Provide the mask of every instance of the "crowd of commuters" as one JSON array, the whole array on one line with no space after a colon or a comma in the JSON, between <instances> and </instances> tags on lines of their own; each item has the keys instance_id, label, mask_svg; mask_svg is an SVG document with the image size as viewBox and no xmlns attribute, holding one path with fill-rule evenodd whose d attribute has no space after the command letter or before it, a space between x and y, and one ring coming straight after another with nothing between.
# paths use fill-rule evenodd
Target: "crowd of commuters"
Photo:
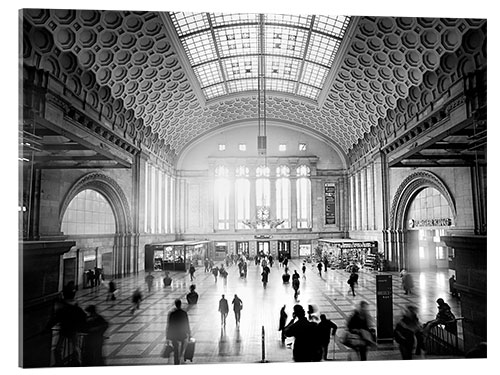
<instances>
[{"instance_id":1,"label":"crowd of commuters","mask_svg":"<svg viewBox=\"0 0 500 375\"><path fill-rule=\"evenodd\" d=\"M306 282L306 261L301 266L302 275L295 269L291 275L288 267L289 261L286 256L277 256L279 268L283 268L282 280L284 284L291 284L295 301L291 314L291 320L284 304L280 309L278 329L281 333L281 341L284 347L293 347L292 354L293 360L299 362L328 360L328 351L332 337L336 338L337 324L331 320L313 304L307 305L307 311L299 302L301 281ZM75 349L70 359L69 365L100 366L105 364L102 351L106 331L109 324L98 312L96 305L90 305L83 309L79 307L75 299L76 288L72 282L63 289L61 300L56 303L48 328L57 325L59 336L54 350L55 366L68 365L62 358L63 343L67 342ZM436 300L438 311L434 319L423 324L419 320L417 307L411 305L405 306L395 325L393 335L402 359L407 360L419 355L425 350L424 342L431 329L437 325L441 325L451 333L457 334L457 320L448 304L441 298ZM376 347L376 333L374 321L369 312L367 301L360 301L347 319L338 343L352 349L360 361L367 361L369 349ZM168 313L166 336L166 346L173 354L175 364L181 364L188 344L192 341L188 313L182 309L182 301L176 298L174 309ZM237 265L239 277L246 279L248 271L248 258L242 256L229 256L218 266L208 257L204 262L204 271L213 275L216 283L220 276L227 285L228 268ZM239 330L243 300L235 293L230 304L223 293L218 304L221 321L221 328L225 330L231 304L236 326ZM253 259L259 270L263 287L267 287L274 259L271 255L258 254ZM356 296L356 288L359 278L357 267L350 267L347 281L352 298ZM414 287L413 279L405 269L400 272L402 290L407 294L412 294ZM144 297L138 285L131 296L131 315L139 309ZM188 306L197 305L200 296L196 291L196 284L191 284L185 297ZM115 281L110 279L106 301L115 301L118 288ZM323 280L323 272L327 272L328 265L327 260L312 264L312 269L317 269L319 277ZM154 276L149 271L144 280L149 294L154 287ZM172 278L167 270L163 278L163 288L169 288L172 284ZM196 278L194 264L191 263L187 271L192 283ZM455 280L450 278L450 292L454 298L458 295L454 287ZM80 349L82 336L85 340L84 353Z\"/></svg>"}]
</instances>

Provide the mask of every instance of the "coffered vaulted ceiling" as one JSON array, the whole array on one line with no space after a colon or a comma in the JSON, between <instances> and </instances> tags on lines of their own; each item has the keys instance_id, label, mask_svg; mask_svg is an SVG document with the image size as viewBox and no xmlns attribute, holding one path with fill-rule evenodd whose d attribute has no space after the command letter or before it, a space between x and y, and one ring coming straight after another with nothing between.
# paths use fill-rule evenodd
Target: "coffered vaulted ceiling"
<instances>
[{"instance_id":1,"label":"coffered vaulted ceiling","mask_svg":"<svg viewBox=\"0 0 500 375\"><path fill-rule=\"evenodd\" d=\"M219 42L213 53L211 77L222 72L222 78L218 79L220 91L209 90L213 82L204 81L199 69L190 67L194 62L191 52L184 51L187 41L175 33L179 30L178 19L189 15L152 12L69 10L29 10L23 10L23 61L25 65L43 69L61 80L72 93L113 121L115 127L133 138L140 135L143 143L153 149L155 145L167 150L168 157L175 159L187 145L201 135L238 122L255 121L257 117L257 95L253 82L240 80L245 72L232 70L236 63L222 57L230 55L227 43ZM272 17L273 27L286 31L287 35L300 34L297 56L281 56L289 65L283 65L270 40L268 53L274 57L276 73L282 74L287 67L291 69L295 80L282 77L272 81L272 61L268 67L267 116L269 120L306 128L328 139L346 153L390 112L398 109L398 103L411 97L413 88L425 85L425 73L439 71L455 74L464 50L472 55L482 48L485 36L480 31L486 20L457 19L353 17L341 18L348 27L334 38L326 32L320 33L313 25L321 16L285 17ZM326 52L321 51L315 63L310 55L314 38L333 38L313 48L326 48ZM228 15L233 30L241 27L254 30L237 15ZM210 22L207 39L225 29ZM201 14L200 18L216 18L215 14ZM326 54L336 54L335 59L321 59ZM322 17L330 22L339 21L336 17ZM472 34L464 47L464 36ZM313 77L321 72L320 80ZM463 65L472 63L470 58Z\"/></svg>"}]
</instances>

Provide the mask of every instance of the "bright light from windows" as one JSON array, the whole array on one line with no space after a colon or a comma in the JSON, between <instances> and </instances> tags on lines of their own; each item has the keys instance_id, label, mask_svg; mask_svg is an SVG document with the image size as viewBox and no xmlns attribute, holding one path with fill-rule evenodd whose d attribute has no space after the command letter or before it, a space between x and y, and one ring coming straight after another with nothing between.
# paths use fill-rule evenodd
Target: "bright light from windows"
<instances>
[{"instance_id":1,"label":"bright light from windows","mask_svg":"<svg viewBox=\"0 0 500 375\"><path fill-rule=\"evenodd\" d=\"M299 151L306 151L307 149L307 145L304 143L299 143Z\"/></svg>"},{"instance_id":2,"label":"bright light from windows","mask_svg":"<svg viewBox=\"0 0 500 375\"><path fill-rule=\"evenodd\" d=\"M239 144L239 151L246 151L246 144Z\"/></svg>"},{"instance_id":3,"label":"bright light from windows","mask_svg":"<svg viewBox=\"0 0 500 375\"><path fill-rule=\"evenodd\" d=\"M279 147L279 151L283 152L286 151L287 147L286 144L280 144Z\"/></svg>"},{"instance_id":4,"label":"bright light from windows","mask_svg":"<svg viewBox=\"0 0 500 375\"><path fill-rule=\"evenodd\" d=\"M218 146L218 150L221 151L225 151L226 149L226 145L224 144L219 144Z\"/></svg>"},{"instance_id":5,"label":"bright light from windows","mask_svg":"<svg viewBox=\"0 0 500 375\"><path fill-rule=\"evenodd\" d=\"M419 258L421 259L425 259L425 251L424 247L420 246L419 247Z\"/></svg>"}]
</instances>

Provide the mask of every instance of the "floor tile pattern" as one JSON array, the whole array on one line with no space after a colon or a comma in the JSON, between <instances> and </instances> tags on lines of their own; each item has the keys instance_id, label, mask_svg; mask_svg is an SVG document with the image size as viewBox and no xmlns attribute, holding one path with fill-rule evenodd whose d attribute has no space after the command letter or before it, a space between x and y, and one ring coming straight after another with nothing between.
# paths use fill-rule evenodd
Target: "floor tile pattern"
<instances>
[{"instance_id":1,"label":"floor tile pattern","mask_svg":"<svg viewBox=\"0 0 500 375\"><path fill-rule=\"evenodd\" d=\"M264 360L271 362L292 362L292 351L281 344L278 326L280 308L285 305L290 319L295 302L291 285L282 283L281 278L283 271L275 262L270 274L268 286L264 288L260 280L261 268L250 263L247 279L239 278L237 266L228 267L227 283L220 278L216 280L200 266L195 273L196 279L191 283L189 274L182 272L170 272L173 279L172 286L162 287L163 272L156 272L152 290L148 293L144 271L136 275L115 280L119 289L116 301L106 301L107 280L99 287L77 291L77 300L82 307L92 304L96 305L99 313L110 323L104 348L107 365L159 365L172 363L174 358L164 359L160 355L165 343L166 324L168 312L173 308L175 299L180 298L189 317L192 335L196 340L195 363L254 363L262 361L262 328L265 333L265 349ZM309 263L305 275L301 280L299 302L306 308L309 303L315 303L321 312L338 325L337 342L330 345L328 358L342 361L356 359L352 351L338 342L346 324L346 319L360 300L367 300L372 317L376 320L376 295L375 272L361 270L355 298L350 294L347 282L349 274L343 270L329 270L320 277L315 267ZM460 303L448 293L448 276L446 271L414 273L415 289L413 294L405 295L401 287L399 275L393 272L393 311L395 320L400 316L402 307L409 304L418 306L422 323L433 319L437 311L435 300L441 296L449 303L456 316L460 316ZM379 344L377 348L369 352L368 360L380 360L401 359L396 344ZM217 304L223 293L229 301L230 309L225 329L221 325ZM230 304L235 293L243 300L240 328L236 326ZM138 311L131 312L131 296L136 287L141 287L144 298ZM188 306L185 297L189 287L192 283L196 284L199 300L197 305ZM289 267L292 272L301 268L301 260L291 260Z\"/></svg>"}]
</instances>

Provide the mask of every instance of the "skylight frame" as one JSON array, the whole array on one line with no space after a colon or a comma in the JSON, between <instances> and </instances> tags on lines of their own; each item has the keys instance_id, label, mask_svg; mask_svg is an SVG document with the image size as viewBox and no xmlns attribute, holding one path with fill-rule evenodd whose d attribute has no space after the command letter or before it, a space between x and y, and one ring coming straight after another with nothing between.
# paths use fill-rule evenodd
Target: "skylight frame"
<instances>
[{"instance_id":1,"label":"skylight frame","mask_svg":"<svg viewBox=\"0 0 500 375\"><path fill-rule=\"evenodd\" d=\"M209 100L225 95L256 90L258 80L257 67L258 55L259 15L255 13L234 13L230 14L216 13L194 13L170 12L170 17L176 30L197 78L205 98ZM296 96L302 96L310 100L317 101L346 31L351 17L341 16L267 14L264 16L265 40L266 90L280 92ZM250 68L244 66L250 63Z\"/></svg>"}]
</instances>

